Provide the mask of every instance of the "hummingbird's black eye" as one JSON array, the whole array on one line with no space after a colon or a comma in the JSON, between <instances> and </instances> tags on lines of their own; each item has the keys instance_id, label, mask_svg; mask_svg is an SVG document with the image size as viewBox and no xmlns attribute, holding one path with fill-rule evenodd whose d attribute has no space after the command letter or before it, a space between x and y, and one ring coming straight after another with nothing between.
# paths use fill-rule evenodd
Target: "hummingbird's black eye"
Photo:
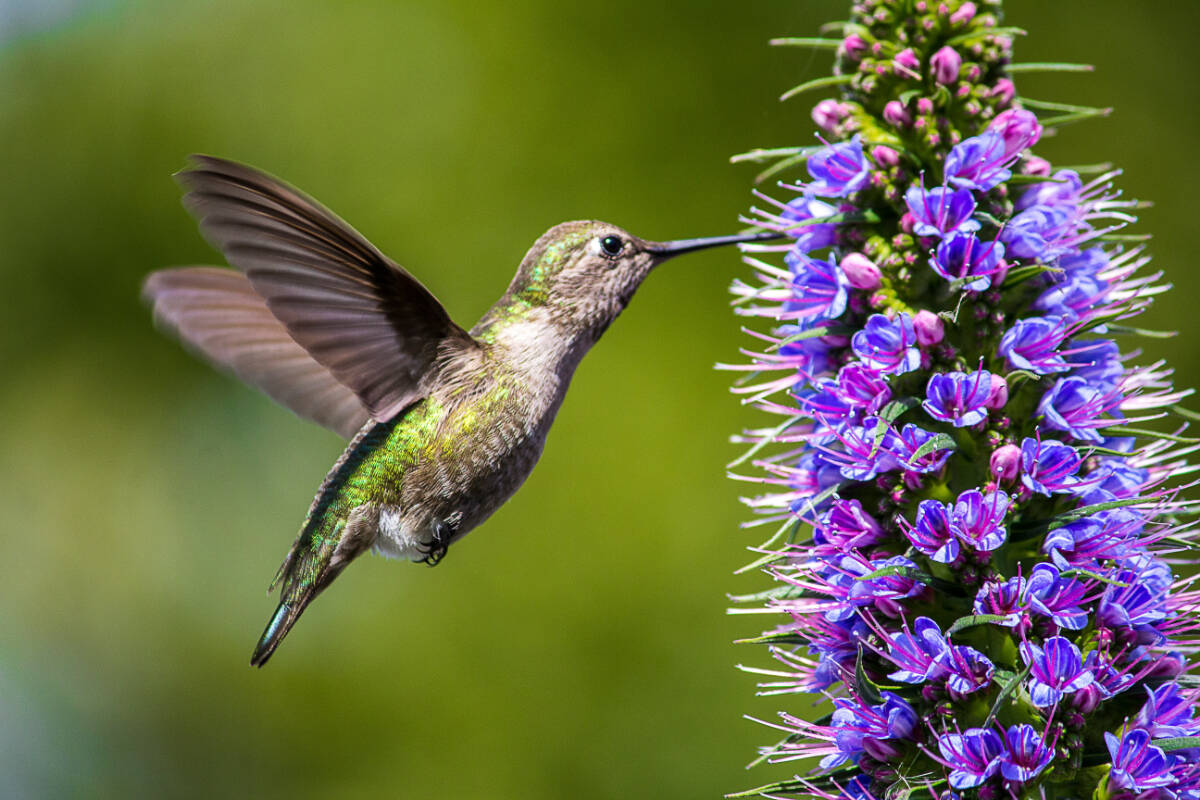
<instances>
[{"instance_id":1,"label":"hummingbird's black eye","mask_svg":"<svg viewBox=\"0 0 1200 800\"><path fill-rule=\"evenodd\" d=\"M610 235L605 237L600 240L600 245L604 254L610 257L614 257L619 256L623 249L624 243L619 237Z\"/></svg>"}]
</instances>

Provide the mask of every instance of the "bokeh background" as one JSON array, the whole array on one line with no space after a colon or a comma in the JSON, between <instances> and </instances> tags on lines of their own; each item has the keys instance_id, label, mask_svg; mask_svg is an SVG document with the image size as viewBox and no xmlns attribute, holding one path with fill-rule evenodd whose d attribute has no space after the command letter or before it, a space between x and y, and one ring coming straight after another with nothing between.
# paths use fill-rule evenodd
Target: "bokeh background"
<instances>
[{"instance_id":1,"label":"bokeh background","mask_svg":"<svg viewBox=\"0 0 1200 800\"><path fill-rule=\"evenodd\" d=\"M727 163L736 151L811 141L810 97L779 105L780 92L829 68L829 56L766 46L771 35L814 35L821 21L844 18L846 2L764 0L667 4L628 0L584 5L557 0L350 2L0 0L0 357L6 373L0 388L0 795L7 797L184 797L709 798L791 774L787 766L742 770L771 732L741 718L772 715L779 702L753 698L753 677L734 671L736 661L765 665L761 653L731 640L756 633L763 618L725 616L725 593L760 589L761 578L732 576L754 542L722 465L737 453L726 437L754 419L726 393L729 375L711 370L742 344L724 289L742 268L732 251L694 255L659 272L580 370L539 468L517 498L434 569L363 558L314 606L265 671L245 665L273 603L262 594L341 442L193 359L153 329L137 295L142 277L156 267L216 260L180 207L170 176L196 150L266 167L322 199L428 284L461 322L471 323L503 289L526 248L545 228L566 218L606 218L652 239L730 233L749 198L753 168ZM1095 75L1020 76L1019 89L1034 97L1116 107L1111 119L1068 128L1038 150L1060 164L1116 160L1129 195L1156 201L1138 230L1155 232L1157 261L1175 283L1144 324L1192 331L1175 340L1148 342L1144 358L1170 357L1184 385L1200 382L1195 262L1196 4L1013 1L1007 18L1031 33L1016 46L1020 60L1092 61Z\"/></svg>"}]
</instances>

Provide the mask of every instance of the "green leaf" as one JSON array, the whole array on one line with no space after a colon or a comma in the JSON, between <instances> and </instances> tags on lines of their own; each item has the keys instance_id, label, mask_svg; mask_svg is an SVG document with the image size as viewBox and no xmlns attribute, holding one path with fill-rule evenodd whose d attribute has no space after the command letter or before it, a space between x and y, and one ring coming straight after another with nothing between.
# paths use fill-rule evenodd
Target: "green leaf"
<instances>
[{"instance_id":1,"label":"green leaf","mask_svg":"<svg viewBox=\"0 0 1200 800\"><path fill-rule=\"evenodd\" d=\"M855 672L856 690L859 697L869 705L877 705L884 702L879 688L867 677L863 664L864 646L860 643L858 647Z\"/></svg>"},{"instance_id":2,"label":"green leaf","mask_svg":"<svg viewBox=\"0 0 1200 800\"><path fill-rule=\"evenodd\" d=\"M1155 502L1154 498L1137 497L1092 504L1080 507L1040 520L1029 520L1014 524L1013 529L1023 531L1048 531L1057 529L1077 520L1095 513L1121 507L1151 504Z\"/></svg>"},{"instance_id":3,"label":"green leaf","mask_svg":"<svg viewBox=\"0 0 1200 800\"><path fill-rule=\"evenodd\" d=\"M836 50L843 40L839 39L808 37L783 37L768 40L771 46L804 47L815 49Z\"/></svg>"},{"instance_id":4,"label":"green leaf","mask_svg":"<svg viewBox=\"0 0 1200 800\"><path fill-rule=\"evenodd\" d=\"M1067 183L1066 179L1044 176L1017 174L1013 174L1005 183L1011 185L1020 185L1044 183Z\"/></svg>"},{"instance_id":5,"label":"green leaf","mask_svg":"<svg viewBox=\"0 0 1200 800\"><path fill-rule=\"evenodd\" d=\"M1000 623L1006 619L1006 615L986 614L973 615L963 616L956 620L946 632L944 636L949 637L958 632L968 628L986 624Z\"/></svg>"},{"instance_id":6,"label":"green leaf","mask_svg":"<svg viewBox=\"0 0 1200 800\"><path fill-rule=\"evenodd\" d=\"M1018 285L1035 276L1045 272L1060 273L1064 271L1060 268L1041 264L1033 264L1010 270L1002 285L1002 289L1009 289Z\"/></svg>"},{"instance_id":7,"label":"green leaf","mask_svg":"<svg viewBox=\"0 0 1200 800\"><path fill-rule=\"evenodd\" d=\"M790 417L763 437L738 458L728 464L726 468L733 468L749 460L766 447L775 443L778 437L792 427L808 420L805 416L797 415Z\"/></svg>"},{"instance_id":8,"label":"green leaf","mask_svg":"<svg viewBox=\"0 0 1200 800\"><path fill-rule=\"evenodd\" d=\"M859 576L855 576L855 580L866 580L881 577L893 576L897 575L915 580L923 584L928 584L933 581L933 577L927 573L917 568L903 565L894 565L883 567L866 574Z\"/></svg>"},{"instance_id":9,"label":"green leaf","mask_svg":"<svg viewBox=\"0 0 1200 800\"><path fill-rule=\"evenodd\" d=\"M1151 745L1159 748L1166 752L1182 749L1200 747L1200 737L1174 737L1161 739L1152 740Z\"/></svg>"},{"instance_id":10,"label":"green leaf","mask_svg":"<svg viewBox=\"0 0 1200 800\"><path fill-rule=\"evenodd\" d=\"M1139 328L1116 324L1112 324L1108 326L1110 332L1122 334L1135 335L1150 338L1158 338L1162 339L1173 338L1179 334L1175 331L1158 331Z\"/></svg>"},{"instance_id":11,"label":"green leaf","mask_svg":"<svg viewBox=\"0 0 1200 800\"><path fill-rule=\"evenodd\" d=\"M808 81L790 89L780 97L780 101L786 101L801 94L812 90L836 86L848 85L853 79L854 75L850 75L842 75L826 76Z\"/></svg>"},{"instance_id":12,"label":"green leaf","mask_svg":"<svg viewBox=\"0 0 1200 800\"><path fill-rule=\"evenodd\" d=\"M1027 32L1023 29L1016 27L1009 26L1007 27L998 27L979 30L980 29L973 30L950 39L946 43L952 46L968 43L980 39L988 37L1013 37L1026 35Z\"/></svg>"},{"instance_id":13,"label":"green leaf","mask_svg":"<svg viewBox=\"0 0 1200 800\"><path fill-rule=\"evenodd\" d=\"M1025 678L1030 673L1031 667L1027 664L1022 671L1012 676L1002 687L985 721L981 727L988 728L991 724L999 712L1004 702L1018 689Z\"/></svg>"},{"instance_id":14,"label":"green leaf","mask_svg":"<svg viewBox=\"0 0 1200 800\"><path fill-rule=\"evenodd\" d=\"M786 521L775 533L759 546L762 550L769 550L778 541L791 535L789 529L793 532L798 529L802 522L799 518L791 518ZM774 560L777 556L771 552L767 552L754 561L736 570L733 574L740 574L762 566ZM819 501L814 500L814 505Z\"/></svg>"},{"instance_id":15,"label":"green leaf","mask_svg":"<svg viewBox=\"0 0 1200 800\"><path fill-rule=\"evenodd\" d=\"M1106 432L1106 435L1119 436L1123 435L1130 436L1143 436L1151 438L1162 439L1183 443L1199 443L1200 439L1191 437L1186 437L1149 430L1121 425L1114 425L1098 429Z\"/></svg>"},{"instance_id":16,"label":"green leaf","mask_svg":"<svg viewBox=\"0 0 1200 800\"><path fill-rule=\"evenodd\" d=\"M920 447L917 450L911 457L913 461L921 458L934 452L947 449L952 450L957 450L957 444L952 436L944 433L938 433Z\"/></svg>"},{"instance_id":17,"label":"green leaf","mask_svg":"<svg viewBox=\"0 0 1200 800\"><path fill-rule=\"evenodd\" d=\"M1168 408L1176 414L1185 418L1193 420L1200 421L1200 413L1195 412L1177 405L1173 405Z\"/></svg>"},{"instance_id":18,"label":"green leaf","mask_svg":"<svg viewBox=\"0 0 1200 800\"><path fill-rule=\"evenodd\" d=\"M1006 65L1005 70L1010 73L1031 72L1094 72L1094 65L1057 62L1026 62Z\"/></svg>"},{"instance_id":19,"label":"green leaf","mask_svg":"<svg viewBox=\"0 0 1200 800\"><path fill-rule=\"evenodd\" d=\"M1060 572L1060 576L1065 577L1072 577L1080 575L1089 579L1120 587L1126 587L1130 584L1115 580L1091 571L1081 568L1072 568Z\"/></svg>"},{"instance_id":20,"label":"green leaf","mask_svg":"<svg viewBox=\"0 0 1200 800\"><path fill-rule=\"evenodd\" d=\"M823 148L817 147L782 147L778 148L759 148L730 157L730 163L740 163L744 162L759 163L780 158L792 157L800 155L810 155Z\"/></svg>"},{"instance_id":21,"label":"green leaf","mask_svg":"<svg viewBox=\"0 0 1200 800\"><path fill-rule=\"evenodd\" d=\"M808 639L794 632L773 632L755 637L734 640L734 644L804 644L808 643Z\"/></svg>"}]
</instances>

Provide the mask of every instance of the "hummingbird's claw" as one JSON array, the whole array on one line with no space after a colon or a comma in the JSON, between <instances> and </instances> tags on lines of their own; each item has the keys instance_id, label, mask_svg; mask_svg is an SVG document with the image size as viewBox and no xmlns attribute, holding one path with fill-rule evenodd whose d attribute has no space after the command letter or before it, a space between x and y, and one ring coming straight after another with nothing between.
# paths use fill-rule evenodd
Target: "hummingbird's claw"
<instances>
[{"instance_id":1,"label":"hummingbird's claw","mask_svg":"<svg viewBox=\"0 0 1200 800\"><path fill-rule=\"evenodd\" d=\"M452 533L451 527L441 520L435 520L433 524L433 538L429 545L425 557L420 561L430 566L436 566L444 557L448 549Z\"/></svg>"}]
</instances>

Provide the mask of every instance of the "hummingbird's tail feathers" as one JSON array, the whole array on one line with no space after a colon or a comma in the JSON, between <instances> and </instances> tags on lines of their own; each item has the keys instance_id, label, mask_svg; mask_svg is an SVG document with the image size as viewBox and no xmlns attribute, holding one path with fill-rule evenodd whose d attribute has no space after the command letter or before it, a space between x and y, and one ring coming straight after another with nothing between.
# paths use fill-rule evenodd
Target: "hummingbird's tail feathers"
<instances>
[{"instance_id":1,"label":"hummingbird's tail feathers","mask_svg":"<svg viewBox=\"0 0 1200 800\"><path fill-rule=\"evenodd\" d=\"M263 666L290 631L311 602L358 556L370 548L377 534L378 511L369 506L357 506L347 520L331 517L320 518L315 524L306 524L272 583L271 589L282 583L280 602L262 634L251 658L251 666Z\"/></svg>"},{"instance_id":2,"label":"hummingbird's tail feathers","mask_svg":"<svg viewBox=\"0 0 1200 800\"><path fill-rule=\"evenodd\" d=\"M368 412L360 399L292 338L244 274L228 268L206 267L185 267L152 272L143 285L143 299L152 306L156 323L176 334L190 350L263 392L298 415L326 427L349 439L368 420Z\"/></svg>"}]
</instances>

